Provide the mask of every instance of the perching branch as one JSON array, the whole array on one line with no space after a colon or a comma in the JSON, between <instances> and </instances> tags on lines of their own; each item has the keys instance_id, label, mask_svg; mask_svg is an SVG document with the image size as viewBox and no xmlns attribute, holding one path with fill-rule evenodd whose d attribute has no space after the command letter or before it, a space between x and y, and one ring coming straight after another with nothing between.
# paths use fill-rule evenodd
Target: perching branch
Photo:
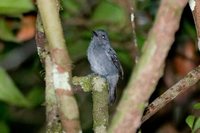
<instances>
[{"instance_id":1,"label":"perching branch","mask_svg":"<svg viewBox=\"0 0 200 133\"><path fill-rule=\"evenodd\" d=\"M149 34L144 47L143 52L140 58L138 63L134 69L129 83L126 90L124 92L121 100L118 107L117 106L117 111L113 119L110 127L108 131L110 133L122 133L120 132L126 133L135 132L139 127L141 123L141 119L146 105L149 98L155 89L156 85L163 72L164 62L170 48L174 40L174 36L179 26L179 23L183 9L187 3L187 0L162 0L156 18L155 22Z\"/></svg>"},{"instance_id":2,"label":"perching branch","mask_svg":"<svg viewBox=\"0 0 200 133\"><path fill-rule=\"evenodd\" d=\"M92 92L93 104L93 129L95 133L106 133L107 131L108 123L109 119L108 110L108 88L106 80L104 78L97 76L87 75L89 76L79 77L73 77L73 84L77 86L78 85L80 85L84 92L88 92L90 91Z\"/></svg>"},{"instance_id":3,"label":"perching branch","mask_svg":"<svg viewBox=\"0 0 200 133\"><path fill-rule=\"evenodd\" d=\"M144 122L157 112L168 103L178 96L185 92L186 91L192 86L197 83L200 79L200 66L198 66L198 67L194 69L190 72L182 79L175 84L175 85L170 88L163 94L159 97L154 100L151 104L149 104L143 117L142 118L142 123Z\"/></svg>"},{"instance_id":4,"label":"perching branch","mask_svg":"<svg viewBox=\"0 0 200 133\"><path fill-rule=\"evenodd\" d=\"M108 87L105 79L101 77L94 77L92 81L93 88L92 92L93 104L93 128L95 133L107 133L108 122L109 118L108 111Z\"/></svg>"},{"instance_id":5,"label":"perching branch","mask_svg":"<svg viewBox=\"0 0 200 133\"><path fill-rule=\"evenodd\" d=\"M53 79L52 82L56 96L58 106L59 114L59 118L60 118L63 129L66 132L75 133L80 132L80 128L79 115L78 107L75 99L73 95L73 93L70 81L71 81L71 61L68 54L66 47L60 20L59 15L59 9L58 5L59 5L57 0L37 0L37 4L41 17L42 23L44 27L44 31L49 45L48 48L49 48L52 65L51 69L49 70L52 75Z\"/></svg>"},{"instance_id":6,"label":"perching branch","mask_svg":"<svg viewBox=\"0 0 200 133\"><path fill-rule=\"evenodd\" d=\"M91 92L92 90L92 80L93 76L89 75L87 76L79 77L75 76L72 78L72 82L74 86L80 86L83 91L86 92Z\"/></svg>"}]
</instances>

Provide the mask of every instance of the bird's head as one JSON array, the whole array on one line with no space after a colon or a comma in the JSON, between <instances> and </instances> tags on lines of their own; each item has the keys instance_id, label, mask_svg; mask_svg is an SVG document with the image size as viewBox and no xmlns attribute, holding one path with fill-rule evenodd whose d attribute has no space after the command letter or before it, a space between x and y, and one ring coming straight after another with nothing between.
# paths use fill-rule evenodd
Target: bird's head
<instances>
[{"instance_id":1,"label":"bird's head","mask_svg":"<svg viewBox=\"0 0 200 133\"><path fill-rule=\"evenodd\" d=\"M110 44L109 41L108 35L106 31L104 30L100 30L102 29L93 31L93 33L92 40L96 43L100 45L109 45Z\"/></svg>"}]
</instances>

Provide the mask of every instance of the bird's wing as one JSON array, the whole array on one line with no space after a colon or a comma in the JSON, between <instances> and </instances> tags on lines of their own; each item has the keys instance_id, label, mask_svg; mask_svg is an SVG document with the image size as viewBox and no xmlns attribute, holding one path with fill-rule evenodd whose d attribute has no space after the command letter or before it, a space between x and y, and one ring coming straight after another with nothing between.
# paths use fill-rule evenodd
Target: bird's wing
<instances>
[{"instance_id":1,"label":"bird's wing","mask_svg":"<svg viewBox=\"0 0 200 133\"><path fill-rule=\"evenodd\" d=\"M111 60L118 70L121 77L123 78L124 74L123 69L118 59L115 51L111 48L107 48L106 50L105 48L105 52L109 59Z\"/></svg>"}]
</instances>

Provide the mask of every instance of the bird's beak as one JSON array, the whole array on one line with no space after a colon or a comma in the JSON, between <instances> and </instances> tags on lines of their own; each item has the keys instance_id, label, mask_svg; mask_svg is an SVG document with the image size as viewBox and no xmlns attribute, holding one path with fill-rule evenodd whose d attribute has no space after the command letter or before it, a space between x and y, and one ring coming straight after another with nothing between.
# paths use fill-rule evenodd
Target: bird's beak
<instances>
[{"instance_id":1,"label":"bird's beak","mask_svg":"<svg viewBox=\"0 0 200 133\"><path fill-rule=\"evenodd\" d=\"M94 36L98 36L98 34L94 31L92 31Z\"/></svg>"}]
</instances>

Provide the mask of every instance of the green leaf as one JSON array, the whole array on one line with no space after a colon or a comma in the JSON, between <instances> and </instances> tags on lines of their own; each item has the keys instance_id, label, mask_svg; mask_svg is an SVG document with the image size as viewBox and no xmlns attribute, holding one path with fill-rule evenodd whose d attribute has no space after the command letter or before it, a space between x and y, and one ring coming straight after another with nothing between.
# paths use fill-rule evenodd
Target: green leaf
<instances>
[{"instance_id":1,"label":"green leaf","mask_svg":"<svg viewBox=\"0 0 200 133\"><path fill-rule=\"evenodd\" d=\"M10 104L23 107L30 107L31 105L23 95L18 89L13 82L7 73L1 68L0 69L0 100L1 100L9 104Z\"/></svg>"},{"instance_id":2,"label":"green leaf","mask_svg":"<svg viewBox=\"0 0 200 133\"><path fill-rule=\"evenodd\" d=\"M0 19L0 39L1 39L5 41L16 41L16 39L13 33L6 24L5 20L4 19Z\"/></svg>"},{"instance_id":3,"label":"green leaf","mask_svg":"<svg viewBox=\"0 0 200 133\"><path fill-rule=\"evenodd\" d=\"M200 109L200 103L197 103L193 105L193 108L196 109Z\"/></svg>"},{"instance_id":4,"label":"green leaf","mask_svg":"<svg viewBox=\"0 0 200 133\"><path fill-rule=\"evenodd\" d=\"M124 26L126 20L125 15L125 14L124 10L117 5L113 3L105 1L102 1L99 5L94 12L92 17L92 21L96 22L100 22L109 23L118 24L117 26L119 27Z\"/></svg>"},{"instance_id":5,"label":"green leaf","mask_svg":"<svg viewBox=\"0 0 200 133\"><path fill-rule=\"evenodd\" d=\"M191 129L193 128L195 117L193 115L189 115L186 119L186 122Z\"/></svg>"},{"instance_id":6,"label":"green leaf","mask_svg":"<svg viewBox=\"0 0 200 133\"><path fill-rule=\"evenodd\" d=\"M197 129L200 129L200 117L198 118L197 119L195 122L193 130L195 133Z\"/></svg>"},{"instance_id":7,"label":"green leaf","mask_svg":"<svg viewBox=\"0 0 200 133\"><path fill-rule=\"evenodd\" d=\"M10 132L9 129L8 125L4 122L2 121L0 121L0 127L1 133L9 133Z\"/></svg>"},{"instance_id":8,"label":"green leaf","mask_svg":"<svg viewBox=\"0 0 200 133\"><path fill-rule=\"evenodd\" d=\"M27 97L28 100L31 101L32 108L33 107L43 104L41 103L44 102L44 90L43 92L42 88L34 87L36 88L32 88Z\"/></svg>"},{"instance_id":9,"label":"green leaf","mask_svg":"<svg viewBox=\"0 0 200 133\"><path fill-rule=\"evenodd\" d=\"M22 15L20 14L25 13L34 9L34 7L32 1L33 0L0 0L0 14L12 16Z\"/></svg>"}]
</instances>

